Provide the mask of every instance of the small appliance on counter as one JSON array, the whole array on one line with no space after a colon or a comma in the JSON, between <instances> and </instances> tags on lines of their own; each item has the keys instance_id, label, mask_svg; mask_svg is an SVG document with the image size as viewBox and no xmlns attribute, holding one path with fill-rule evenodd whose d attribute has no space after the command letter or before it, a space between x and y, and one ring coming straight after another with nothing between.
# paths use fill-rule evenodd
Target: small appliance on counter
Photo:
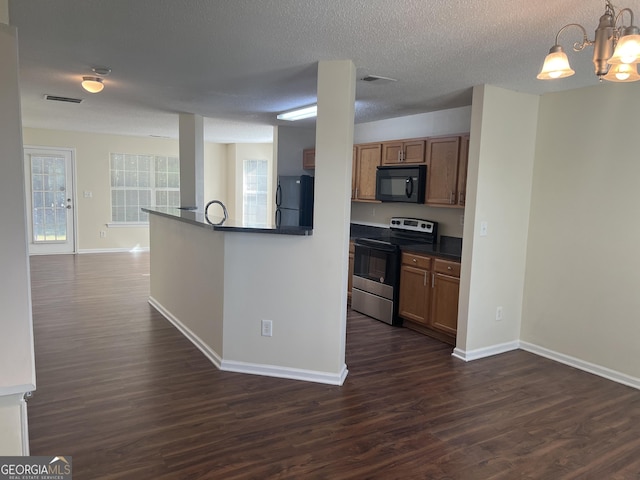
<instances>
[{"instance_id":1,"label":"small appliance on counter","mask_svg":"<svg viewBox=\"0 0 640 480\"><path fill-rule=\"evenodd\" d=\"M381 166L377 167L376 178L376 199L385 202L424 203L425 199L427 169L426 165L415 165L411 166Z\"/></svg>"},{"instance_id":2,"label":"small appliance on counter","mask_svg":"<svg viewBox=\"0 0 640 480\"><path fill-rule=\"evenodd\" d=\"M276 202L275 223L276 227L294 226L313 227L314 189L314 177L307 175L300 176L282 176L278 177L278 183L276 191Z\"/></svg>"},{"instance_id":3,"label":"small appliance on counter","mask_svg":"<svg viewBox=\"0 0 640 480\"><path fill-rule=\"evenodd\" d=\"M437 243L438 233L438 224L428 220L398 217L393 217L390 221L390 227L389 232L378 238L356 238L355 243L354 266L351 307L354 310L391 325L400 326L403 322L398 316L398 304L402 245L431 244Z\"/></svg>"}]
</instances>

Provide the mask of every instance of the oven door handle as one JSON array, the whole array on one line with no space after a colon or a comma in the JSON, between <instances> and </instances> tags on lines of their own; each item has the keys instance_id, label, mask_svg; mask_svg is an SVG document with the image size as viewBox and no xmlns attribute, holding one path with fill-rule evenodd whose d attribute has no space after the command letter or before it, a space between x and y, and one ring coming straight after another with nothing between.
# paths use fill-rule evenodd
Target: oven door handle
<instances>
[{"instance_id":1,"label":"oven door handle","mask_svg":"<svg viewBox=\"0 0 640 480\"><path fill-rule=\"evenodd\" d=\"M397 247L386 242L372 239L357 239L354 244L356 248L361 247L370 248L385 252L391 253L395 253L397 251Z\"/></svg>"},{"instance_id":2,"label":"oven door handle","mask_svg":"<svg viewBox=\"0 0 640 480\"><path fill-rule=\"evenodd\" d=\"M411 198L412 194L413 194L414 186L413 178L410 176L405 179L405 193L407 198Z\"/></svg>"}]
</instances>

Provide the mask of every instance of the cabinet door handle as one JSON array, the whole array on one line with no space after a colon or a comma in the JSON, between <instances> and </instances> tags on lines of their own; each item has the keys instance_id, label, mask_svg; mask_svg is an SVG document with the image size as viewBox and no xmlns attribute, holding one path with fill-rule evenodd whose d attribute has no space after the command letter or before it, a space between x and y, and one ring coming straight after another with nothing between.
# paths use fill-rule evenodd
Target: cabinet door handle
<instances>
[{"instance_id":1,"label":"cabinet door handle","mask_svg":"<svg viewBox=\"0 0 640 480\"><path fill-rule=\"evenodd\" d=\"M427 273L425 270L424 275L424 280L423 284L426 288L427 284Z\"/></svg>"},{"instance_id":2,"label":"cabinet door handle","mask_svg":"<svg viewBox=\"0 0 640 480\"><path fill-rule=\"evenodd\" d=\"M432 288L436 287L435 286L435 275L436 274L432 273Z\"/></svg>"},{"instance_id":3,"label":"cabinet door handle","mask_svg":"<svg viewBox=\"0 0 640 480\"><path fill-rule=\"evenodd\" d=\"M454 204L455 202L455 194L454 192L450 192L450 204Z\"/></svg>"},{"instance_id":4,"label":"cabinet door handle","mask_svg":"<svg viewBox=\"0 0 640 480\"><path fill-rule=\"evenodd\" d=\"M398 153L398 162L399 164L402 160L402 157L401 159L402 155L401 156L402 152L402 151L399 150Z\"/></svg>"},{"instance_id":5,"label":"cabinet door handle","mask_svg":"<svg viewBox=\"0 0 640 480\"><path fill-rule=\"evenodd\" d=\"M415 258L414 258L411 260L415 263L417 263L417 259Z\"/></svg>"}]
</instances>

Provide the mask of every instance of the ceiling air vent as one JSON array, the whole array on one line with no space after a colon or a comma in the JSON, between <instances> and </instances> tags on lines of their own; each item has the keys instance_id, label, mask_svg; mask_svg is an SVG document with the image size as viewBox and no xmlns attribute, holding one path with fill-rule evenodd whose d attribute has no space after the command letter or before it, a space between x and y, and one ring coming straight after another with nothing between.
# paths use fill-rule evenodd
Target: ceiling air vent
<instances>
[{"instance_id":1,"label":"ceiling air vent","mask_svg":"<svg viewBox=\"0 0 640 480\"><path fill-rule=\"evenodd\" d=\"M46 94L45 93L44 97L46 100L57 101L61 102L74 103L78 104L82 102L84 100L75 98L58 96Z\"/></svg>"},{"instance_id":2,"label":"ceiling air vent","mask_svg":"<svg viewBox=\"0 0 640 480\"><path fill-rule=\"evenodd\" d=\"M395 82L398 80L392 78L375 75L367 75L360 80L368 82L374 82L380 84L391 82Z\"/></svg>"}]
</instances>

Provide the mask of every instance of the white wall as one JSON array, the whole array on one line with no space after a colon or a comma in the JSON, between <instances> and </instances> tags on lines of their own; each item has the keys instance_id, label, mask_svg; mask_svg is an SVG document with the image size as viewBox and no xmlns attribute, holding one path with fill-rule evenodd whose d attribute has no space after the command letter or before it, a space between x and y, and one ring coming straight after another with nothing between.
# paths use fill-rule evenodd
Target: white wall
<instances>
[{"instance_id":1,"label":"white wall","mask_svg":"<svg viewBox=\"0 0 640 480\"><path fill-rule=\"evenodd\" d=\"M0 321L2 335L0 335L0 433L0 455L15 455L28 452L22 447L26 441L22 427L26 419L21 416L22 409L21 398L22 394L35 388L35 377L29 267L27 244L23 158L20 99L18 83L18 46L15 28L0 23L0 116L0 163L2 167L0 178L0 204L4 206L0 211L0 243L2 247L0 251Z\"/></svg>"},{"instance_id":2,"label":"white wall","mask_svg":"<svg viewBox=\"0 0 640 480\"><path fill-rule=\"evenodd\" d=\"M277 137L277 174L280 176L289 176L314 175L314 171L307 171L302 168L303 149L314 148L316 139L316 127L311 128L288 126L279 126L275 128L275 134Z\"/></svg>"},{"instance_id":3,"label":"white wall","mask_svg":"<svg viewBox=\"0 0 640 480\"><path fill-rule=\"evenodd\" d=\"M640 386L640 256L640 225L638 221L640 165L638 153L638 109L640 94L640 84L603 84L588 88L546 95L541 99L534 173L521 339L549 350L634 377L636 386Z\"/></svg>"},{"instance_id":4,"label":"white wall","mask_svg":"<svg viewBox=\"0 0 640 480\"><path fill-rule=\"evenodd\" d=\"M470 132L471 106L384 120L355 125L354 134L354 140L355 144L392 140L466 133ZM438 208L424 205L406 204L399 203L393 204L381 204L357 202L352 202L351 214L352 222L356 223L388 226L391 216L402 216L422 218L439 222L439 233L449 236L462 237L463 229L460 216L464 215L464 208Z\"/></svg>"},{"instance_id":5,"label":"white wall","mask_svg":"<svg viewBox=\"0 0 640 480\"><path fill-rule=\"evenodd\" d=\"M481 350L507 344L509 348L517 348L520 331L530 200L539 97L505 90L490 86L474 88L467 190L466 217L463 247L457 346L456 353L465 358L471 358ZM480 222L488 222L488 235L480 235ZM496 321L496 308L503 306L503 321Z\"/></svg>"}]
</instances>

